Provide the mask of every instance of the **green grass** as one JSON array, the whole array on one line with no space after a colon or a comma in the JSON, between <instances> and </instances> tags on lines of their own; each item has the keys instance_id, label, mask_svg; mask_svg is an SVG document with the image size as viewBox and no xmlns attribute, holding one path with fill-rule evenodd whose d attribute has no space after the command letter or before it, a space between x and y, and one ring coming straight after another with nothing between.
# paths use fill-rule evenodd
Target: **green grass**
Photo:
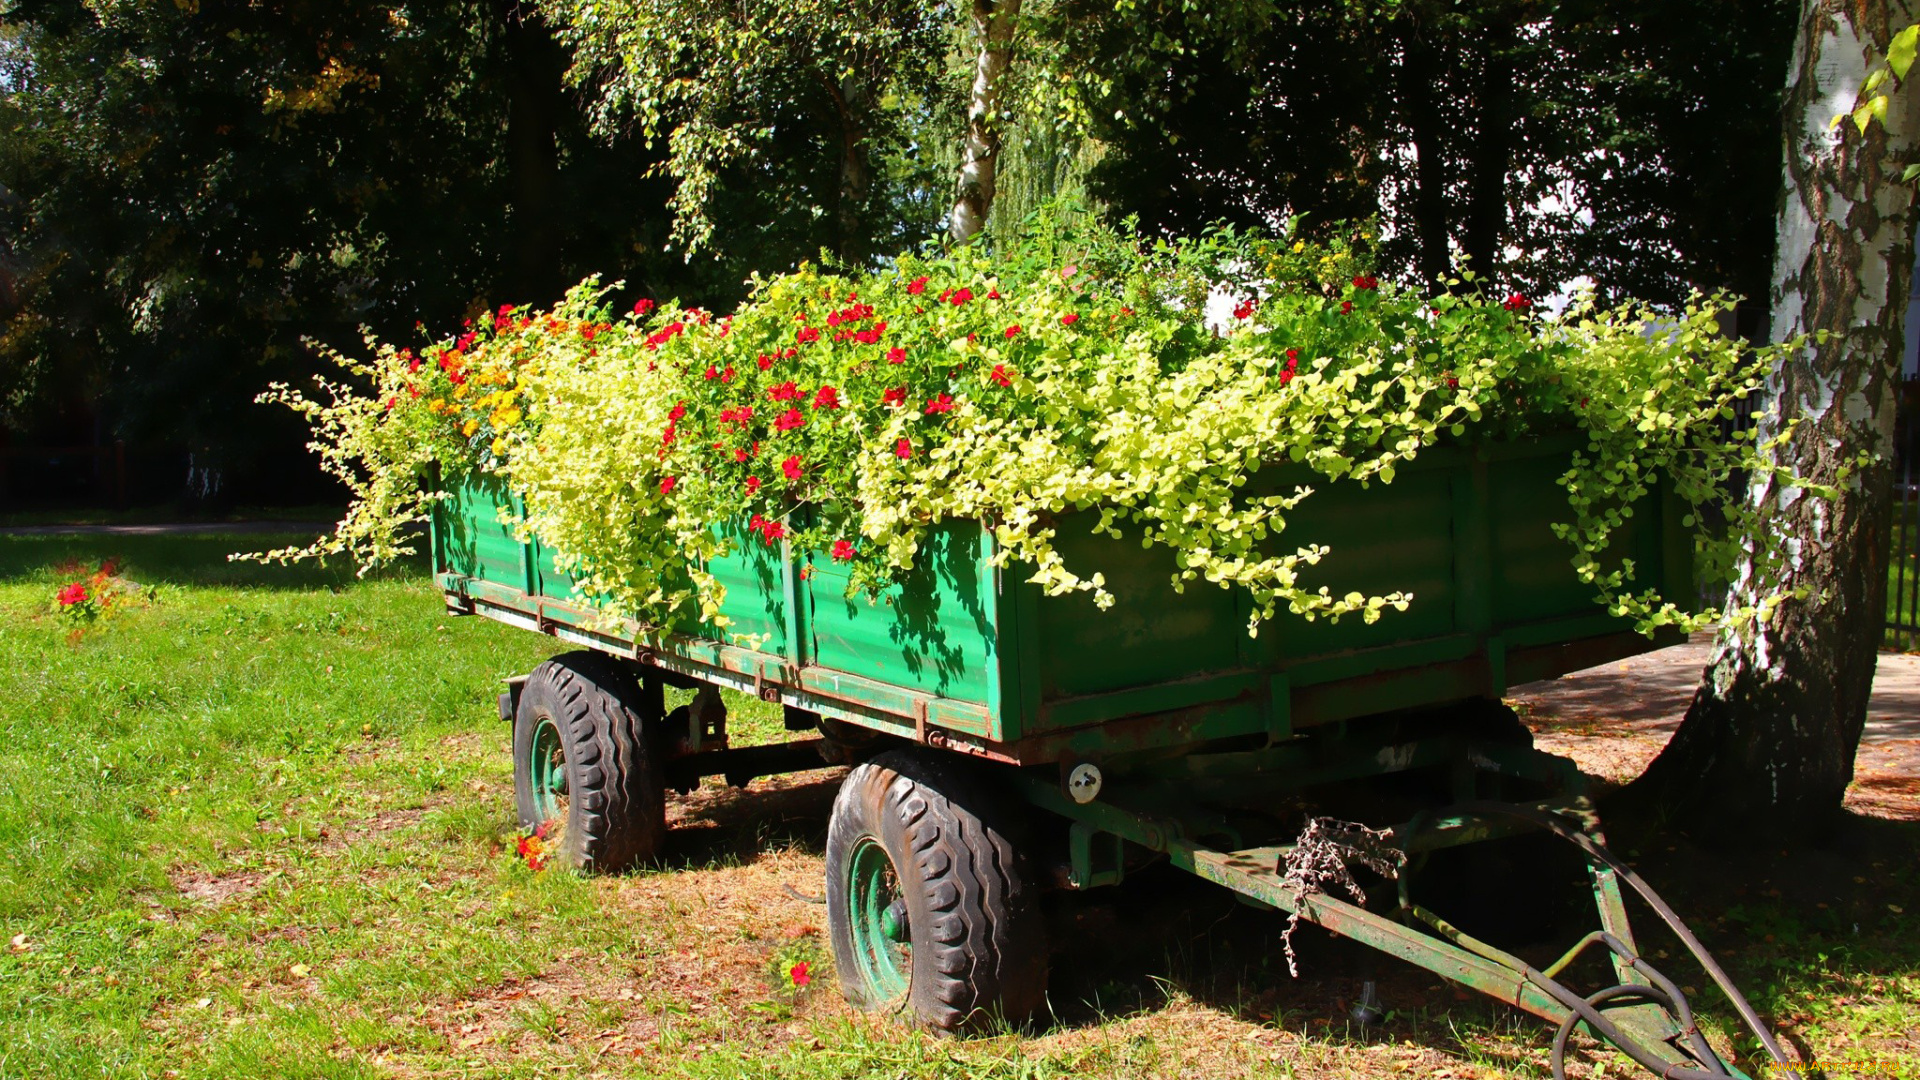
<instances>
[{"instance_id":1,"label":"green grass","mask_svg":"<svg viewBox=\"0 0 1920 1080\"><path fill-rule=\"evenodd\" d=\"M346 570L228 564L225 552L272 538L0 537L0 1037L0 1077L380 1077L685 1076L913 1077L1386 1076L1449 1069L1456 1076L1544 1076L1547 1030L1479 999L1461 1000L1418 973L1392 968L1389 1024L1362 1034L1343 1019L1356 954L1325 938L1306 943L1310 978L1290 981L1274 952L1278 922L1194 881L1145 880L1066 911L1053 990L1060 1023L1038 1035L943 1041L849 1012L839 1000L820 935L823 913L785 890L817 895L831 775L733 797L710 787L682 802L665 868L613 879L531 872L515 858L507 733L493 711L500 684L560 649L552 640L477 619L450 619L418 566L359 580ZM1920 956L1912 919L1883 909L1915 891L1912 836L1902 833L1870 884L1830 906L1707 889L1681 899L1682 910L1722 916L1704 927L1760 1001L1830 1059L1910 1053L1920 1018ZM72 639L68 622L50 611L61 561L110 557L155 597ZM749 742L782 737L777 709L730 696L734 736ZM816 981L799 993L779 988L769 973L795 956L816 959Z\"/></svg>"}]
</instances>

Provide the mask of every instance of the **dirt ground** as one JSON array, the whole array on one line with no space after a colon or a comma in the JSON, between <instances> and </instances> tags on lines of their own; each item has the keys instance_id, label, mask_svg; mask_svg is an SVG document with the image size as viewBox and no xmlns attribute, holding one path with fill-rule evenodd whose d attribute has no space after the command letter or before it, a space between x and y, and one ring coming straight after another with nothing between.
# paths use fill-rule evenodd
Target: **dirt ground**
<instances>
[{"instance_id":1,"label":"dirt ground","mask_svg":"<svg viewBox=\"0 0 1920 1080\"><path fill-rule=\"evenodd\" d=\"M1550 680L1511 688L1507 696L1535 732L1536 747L1574 760L1591 776L1620 784L1639 775L1664 746L1681 721L1708 660L1712 634L1702 632L1687 643ZM1867 722L1856 761L1856 777L1848 792L1847 806L1861 814L1920 822L1920 655L1882 654L1879 659Z\"/></svg>"}]
</instances>

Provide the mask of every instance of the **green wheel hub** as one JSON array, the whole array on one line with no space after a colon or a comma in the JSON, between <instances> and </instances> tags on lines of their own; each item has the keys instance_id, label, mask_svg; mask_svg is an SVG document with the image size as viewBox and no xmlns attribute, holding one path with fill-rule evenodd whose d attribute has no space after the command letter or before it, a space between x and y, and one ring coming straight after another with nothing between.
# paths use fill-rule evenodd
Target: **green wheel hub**
<instances>
[{"instance_id":1,"label":"green wheel hub","mask_svg":"<svg viewBox=\"0 0 1920 1080\"><path fill-rule=\"evenodd\" d=\"M565 765L565 750L560 731L551 716L538 718L533 734L530 761L530 782L536 816L541 823L563 818L567 815L568 786Z\"/></svg>"},{"instance_id":2,"label":"green wheel hub","mask_svg":"<svg viewBox=\"0 0 1920 1080\"><path fill-rule=\"evenodd\" d=\"M871 989L874 1001L889 1001L904 997L909 987L911 971L910 929L895 867L882 845L871 836L859 839L848 861L848 898L852 909L849 913L854 960L860 980Z\"/></svg>"}]
</instances>

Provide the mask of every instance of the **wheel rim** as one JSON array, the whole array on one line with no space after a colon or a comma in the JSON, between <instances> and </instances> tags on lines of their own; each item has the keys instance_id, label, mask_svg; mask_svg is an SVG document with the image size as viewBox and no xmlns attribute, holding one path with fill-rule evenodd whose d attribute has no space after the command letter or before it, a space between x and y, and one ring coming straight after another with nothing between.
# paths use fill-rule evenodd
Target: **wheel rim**
<instances>
[{"instance_id":1,"label":"wheel rim","mask_svg":"<svg viewBox=\"0 0 1920 1080\"><path fill-rule=\"evenodd\" d=\"M538 823L564 818L567 809L568 789L565 766L565 751L558 727L550 717L538 717L533 734L530 765L530 786L533 797L533 806Z\"/></svg>"},{"instance_id":2,"label":"wheel rim","mask_svg":"<svg viewBox=\"0 0 1920 1080\"><path fill-rule=\"evenodd\" d=\"M875 1002L884 1002L903 997L909 988L911 968L910 930L895 868L884 848L872 837L862 837L856 844L848 862L848 891L854 960L861 980L871 991Z\"/></svg>"}]
</instances>

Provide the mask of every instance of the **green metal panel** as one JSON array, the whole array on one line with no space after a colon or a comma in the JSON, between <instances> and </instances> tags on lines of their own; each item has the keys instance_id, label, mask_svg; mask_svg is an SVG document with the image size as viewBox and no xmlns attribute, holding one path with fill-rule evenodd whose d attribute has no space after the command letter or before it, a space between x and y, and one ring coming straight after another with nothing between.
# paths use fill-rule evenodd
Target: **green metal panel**
<instances>
[{"instance_id":1,"label":"green metal panel","mask_svg":"<svg viewBox=\"0 0 1920 1080\"><path fill-rule=\"evenodd\" d=\"M797 615L787 587L789 575L785 546L771 547L736 523L721 528L735 546L732 554L708 561L706 569L727 589L721 611L730 621L723 636L710 627L690 628L690 632L729 641L750 640L756 650L794 660L791 622Z\"/></svg>"},{"instance_id":2,"label":"green metal panel","mask_svg":"<svg viewBox=\"0 0 1920 1080\"><path fill-rule=\"evenodd\" d=\"M1310 540L1331 549L1302 579L1337 594L1411 592L1411 607L1368 624L1356 617L1308 622L1283 611L1248 639L1246 596L1199 580L1177 591L1171 550L1091 533L1093 512L1061 515L1054 542L1069 565L1085 575L1100 571L1117 602L1104 612L1085 594L1044 597L1019 563L992 569L992 538L975 522L953 522L931 530L917 570L875 599L846 596L847 571L822 555L768 547L736 528L736 551L707 567L726 587L727 632L689 622L666 634L608 629L579 601L539 544L522 545L497 518L509 497L492 478L471 478L435 509L435 565L450 592L485 599L488 612L618 651L647 650L657 662L861 724L930 739L939 728L983 739L993 753L1023 761L1169 747L1240 735L1284 737L1293 730L1374 712L1504 691L1511 654L1516 675L1535 678L1654 646L1605 613L1571 571L1571 549L1551 528L1570 515L1559 483L1577 438L1483 448L1446 448L1424 453L1390 484L1329 483L1292 464L1255 476L1249 496L1315 486L1271 544L1284 551ZM1669 495L1660 491L1637 505L1615 548L1639 561L1642 577L1669 586L1689 580L1689 550Z\"/></svg>"},{"instance_id":3,"label":"green metal panel","mask_svg":"<svg viewBox=\"0 0 1920 1080\"><path fill-rule=\"evenodd\" d=\"M498 477L471 476L451 489L451 498L436 505L436 527L445 569L471 578L527 591L526 548L513 534L511 527L499 522L500 508L512 506L512 498Z\"/></svg>"},{"instance_id":4,"label":"green metal panel","mask_svg":"<svg viewBox=\"0 0 1920 1080\"><path fill-rule=\"evenodd\" d=\"M1061 520L1053 543L1067 566L1088 577L1098 570L1116 601L1106 612L1096 607L1089 592L1036 598L1037 661L1043 702L1181 680L1239 667L1237 636L1246 632L1232 592L1205 581L1196 581L1177 592L1172 581L1176 566L1173 550L1160 545L1145 549L1133 535L1121 540L1091 533L1097 514L1070 515ZM1026 577L1026 567L1010 564L1008 578Z\"/></svg>"},{"instance_id":5,"label":"green metal panel","mask_svg":"<svg viewBox=\"0 0 1920 1080\"><path fill-rule=\"evenodd\" d=\"M952 699L985 704L990 700L990 679L999 676L994 618L993 574L984 574L981 527L975 522L948 522L930 530L921 548L918 564L905 580L874 597L846 595L848 576L846 567L816 556L808 586L813 663Z\"/></svg>"}]
</instances>

